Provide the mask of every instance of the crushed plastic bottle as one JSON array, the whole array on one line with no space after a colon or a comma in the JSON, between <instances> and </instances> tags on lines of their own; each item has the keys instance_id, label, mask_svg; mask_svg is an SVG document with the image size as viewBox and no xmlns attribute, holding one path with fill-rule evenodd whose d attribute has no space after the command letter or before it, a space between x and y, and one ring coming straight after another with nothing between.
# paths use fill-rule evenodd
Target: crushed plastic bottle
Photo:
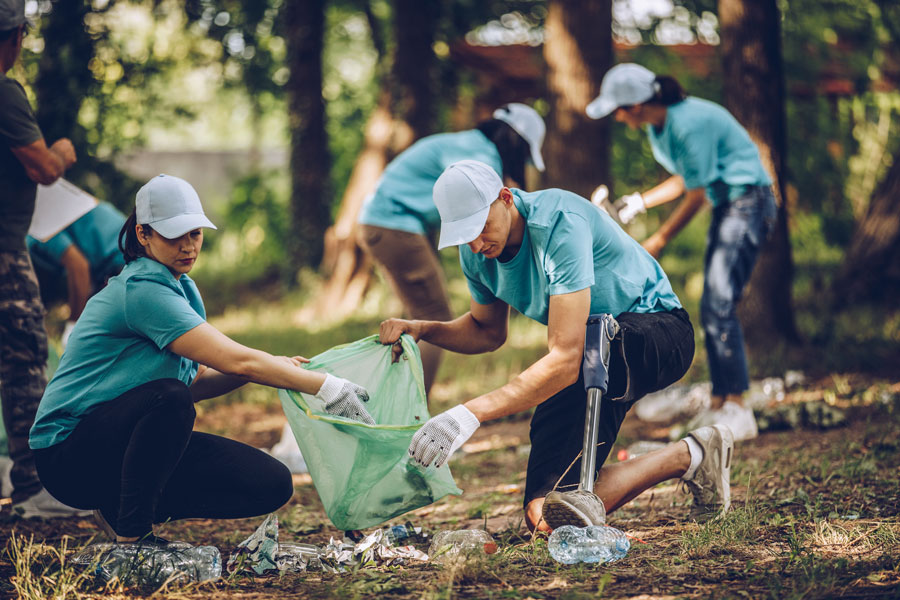
<instances>
[{"instance_id":1,"label":"crushed plastic bottle","mask_svg":"<svg viewBox=\"0 0 900 600\"><path fill-rule=\"evenodd\" d=\"M302 543L280 542L277 547L273 559L278 570L283 573L290 572L320 571L323 570L321 559L321 550L315 545Z\"/></svg>"},{"instance_id":2,"label":"crushed plastic bottle","mask_svg":"<svg viewBox=\"0 0 900 600\"><path fill-rule=\"evenodd\" d=\"M409 520L405 524L392 526L386 529L383 537L391 544L397 545L399 542L407 540L414 541L421 541L422 535L422 527L414 527Z\"/></svg>"},{"instance_id":3,"label":"crushed plastic bottle","mask_svg":"<svg viewBox=\"0 0 900 600\"><path fill-rule=\"evenodd\" d=\"M492 554L498 551L498 546L489 533L483 530L467 529L469 530L442 531L435 535L428 553L432 560L437 563L458 558L462 556Z\"/></svg>"},{"instance_id":4,"label":"crushed plastic bottle","mask_svg":"<svg viewBox=\"0 0 900 600\"><path fill-rule=\"evenodd\" d=\"M101 543L88 546L73 557L72 563L90 568L91 572L105 582L117 578L125 585L144 585L161 586L166 583L182 583L207 581L219 578L223 569L219 550L212 546L195 546L182 542L173 542L166 545L156 545L137 543Z\"/></svg>"},{"instance_id":5,"label":"crushed plastic bottle","mask_svg":"<svg viewBox=\"0 0 900 600\"><path fill-rule=\"evenodd\" d=\"M565 525L554 530L550 536L548 543L549 552L555 561L565 564L573 564L581 562L592 563L600 563L613 562L625 557L630 547L630 541L622 531L608 526L590 526L582 528L569 525Z\"/></svg>"}]
</instances>

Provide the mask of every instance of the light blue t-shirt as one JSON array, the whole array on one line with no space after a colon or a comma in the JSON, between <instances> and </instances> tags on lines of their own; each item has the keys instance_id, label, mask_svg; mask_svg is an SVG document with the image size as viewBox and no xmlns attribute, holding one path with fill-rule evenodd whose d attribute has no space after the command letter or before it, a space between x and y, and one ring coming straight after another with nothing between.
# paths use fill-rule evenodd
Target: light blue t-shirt
<instances>
[{"instance_id":1,"label":"light blue t-shirt","mask_svg":"<svg viewBox=\"0 0 900 600\"><path fill-rule=\"evenodd\" d=\"M591 288L591 314L610 313L615 316L624 312L645 313L666 311L682 307L666 276L655 259L617 225L610 216L576 194L558 188L528 193L513 188L514 204L526 222L522 244L515 257L505 262L474 253L466 245L460 246L460 259L472 297L479 304L489 304L499 299L536 321L547 324L550 297Z\"/></svg>"},{"instance_id":2,"label":"light blue t-shirt","mask_svg":"<svg viewBox=\"0 0 900 600\"><path fill-rule=\"evenodd\" d=\"M35 267L63 277L65 272L60 260L64 252L72 245L76 246L86 258L90 266L91 280L98 288L109 274L118 272L124 264L124 258L118 247L118 237L127 217L107 203L100 203L62 231L45 242L41 242L29 235L26 241Z\"/></svg>"},{"instance_id":3,"label":"light blue t-shirt","mask_svg":"<svg viewBox=\"0 0 900 600\"><path fill-rule=\"evenodd\" d=\"M714 206L726 203L743 194L745 186L770 186L772 182L762 165L758 149L742 126L724 107L709 101L689 96L683 101L667 107L666 119L662 129L658 131L651 125L647 126L648 136L655 159L670 173L684 177L686 189L706 188L707 195Z\"/></svg>"},{"instance_id":4,"label":"light blue t-shirt","mask_svg":"<svg viewBox=\"0 0 900 600\"><path fill-rule=\"evenodd\" d=\"M440 226L440 216L432 197L434 183L448 166L460 160L471 159L480 161L490 166L502 177L502 163L497 147L482 133L478 129L459 132L438 134L420 139L400 154L387 166L378 183L375 193L368 197L361 210L359 223L426 235Z\"/></svg>"},{"instance_id":5,"label":"light blue t-shirt","mask_svg":"<svg viewBox=\"0 0 900 600\"><path fill-rule=\"evenodd\" d=\"M46 448L62 442L77 425L82 417L102 403L116 398L127 391L148 382L165 378L175 378L190 386L198 371L198 364L165 349L172 341L205 322L206 313L195 283L185 274L177 280L165 266L149 258L138 258L125 266L119 275L110 279L108 285L90 299L74 328L56 373L45 390L28 441L32 449Z\"/></svg>"}]
</instances>

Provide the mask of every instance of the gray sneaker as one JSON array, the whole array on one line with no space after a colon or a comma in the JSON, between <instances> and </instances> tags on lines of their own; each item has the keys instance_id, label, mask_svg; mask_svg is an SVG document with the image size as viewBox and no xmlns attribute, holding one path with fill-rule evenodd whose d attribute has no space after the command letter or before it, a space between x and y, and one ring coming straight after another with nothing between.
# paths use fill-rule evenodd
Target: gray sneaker
<instances>
[{"instance_id":1,"label":"gray sneaker","mask_svg":"<svg viewBox=\"0 0 900 600\"><path fill-rule=\"evenodd\" d=\"M584 527L592 525L604 525L606 513L602 500L593 493L581 490L563 492L553 491L547 494L542 507L542 518L551 528L555 529L564 525L571 525L579 527Z\"/></svg>"},{"instance_id":2,"label":"gray sneaker","mask_svg":"<svg viewBox=\"0 0 900 600\"><path fill-rule=\"evenodd\" d=\"M730 473L734 442L731 430L725 425L712 425L694 430L688 434L703 448L704 456L692 480L683 480L694 497L694 504L691 510L691 517L700 520L706 520L724 515L729 509L731 504L730 483Z\"/></svg>"}]
</instances>

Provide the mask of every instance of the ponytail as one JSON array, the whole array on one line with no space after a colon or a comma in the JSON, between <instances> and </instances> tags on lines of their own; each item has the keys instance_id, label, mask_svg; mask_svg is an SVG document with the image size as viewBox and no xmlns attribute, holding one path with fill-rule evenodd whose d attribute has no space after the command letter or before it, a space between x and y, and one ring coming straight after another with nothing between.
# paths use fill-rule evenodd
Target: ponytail
<instances>
[{"instance_id":1,"label":"ponytail","mask_svg":"<svg viewBox=\"0 0 900 600\"><path fill-rule=\"evenodd\" d=\"M146 257L146 253L143 245L141 245L137 237L136 228L137 221L136 216L136 212L134 209L125 222L119 233L118 240L118 246L123 255L126 264L141 257ZM152 235L153 229L148 225L144 224L142 227L145 232Z\"/></svg>"},{"instance_id":2,"label":"ponytail","mask_svg":"<svg viewBox=\"0 0 900 600\"><path fill-rule=\"evenodd\" d=\"M498 119L489 119L479 124L477 128L495 145L501 158L503 177L511 179L519 186L524 189L525 183L525 162L530 159L531 155L530 147L527 141L507 123Z\"/></svg>"},{"instance_id":3,"label":"ponytail","mask_svg":"<svg viewBox=\"0 0 900 600\"><path fill-rule=\"evenodd\" d=\"M670 106L678 103L684 100L686 96L684 90L677 80L673 77L665 75L658 75L654 82L655 94L647 103L660 104L664 106Z\"/></svg>"}]
</instances>

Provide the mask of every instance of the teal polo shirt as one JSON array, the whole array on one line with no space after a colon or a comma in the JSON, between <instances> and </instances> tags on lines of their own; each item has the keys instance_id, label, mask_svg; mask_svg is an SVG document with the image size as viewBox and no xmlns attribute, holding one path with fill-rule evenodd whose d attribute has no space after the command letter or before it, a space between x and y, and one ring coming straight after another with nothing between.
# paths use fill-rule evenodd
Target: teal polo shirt
<instances>
[{"instance_id":1,"label":"teal polo shirt","mask_svg":"<svg viewBox=\"0 0 900 600\"><path fill-rule=\"evenodd\" d=\"M420 139L400 154L387 166L378 183L374 194L368 197L361 210L358 223L426 235L440 226L440 216L432 197L434 183L447 167L460 160L471 159L480 161L490 166L502 177L502 163L497 147L477 129L453 133L437 134Z\"/></svg>"},{"instance_id":2,"label":"teal polo shirt","mask_svg":"<svg viewBox=\"0 0 900 600\"><path fill-rule=\"evenodd\" d=\"M591 296L590 314L609 313L616 316L624 312L645 313L666 311L682 307L666 276L655 259L627 234L605 213L580 196L560 189L550 189L529 193L512 188L515 206L526 223L522 244L515 257L505 262L474 253L466 245L460 246L460 260L473 299L480 304L487 305L499 299L535 321L547 324L550 296L570 293L589 288Z\"/></svg>"},{"instance_id":3,"label":"teal polo shirt","mask_svg":"<svg viewBox=\"0 0 900 600\"><path fill-rule=\"evenodd\" d=\"M106 287L91 298L75 326L59 365L42 398L30 433L29 444L33 449L46 448L62 442L77 425L82 417L103 403L114 399L131 389L154 380L175 378L190 386L198 370L198 363L175 354L166 348L172 341L204 322L207 315L195 283L185 274L177 280L165 266L149 258L139 258L126 265L119 275L110 279Z\"/></svg>"},{"instance_id":4,"label":"teal polo shirt","mask_svg":"<svg viewBox=\"0 0 900 600\"><path fill-rule=\"evenodd\" d=\"M654 158L670 173L684 177L686 189L706 188L707 197L715 207L743 195L745 186L770 186L773 182L763 167L757 146L751 140L748 133L725 108L715 103L695 97L688 97L683 101L667 107L666 121L659 131L652 125L646 127Z\"/></svg>"},{"instance_id":5,"label":"teal polo shirt","mask_svg":"<svg viewBox=\"0 0 900 600\"><path fill-rule=\"evenodd\" d=\"M86 258L90 266L91 278L95 288L99 287L110 273L118 272L124 264L124 258L118 246L119 234L126 220L125 216L108 203L100 203L63 230L45 242L41 242L31 236L27 236L27 245L35 267L63 277L65 272L61 262L62 255L71 245L77 247Z\"/></svg>"}]
</instances>

